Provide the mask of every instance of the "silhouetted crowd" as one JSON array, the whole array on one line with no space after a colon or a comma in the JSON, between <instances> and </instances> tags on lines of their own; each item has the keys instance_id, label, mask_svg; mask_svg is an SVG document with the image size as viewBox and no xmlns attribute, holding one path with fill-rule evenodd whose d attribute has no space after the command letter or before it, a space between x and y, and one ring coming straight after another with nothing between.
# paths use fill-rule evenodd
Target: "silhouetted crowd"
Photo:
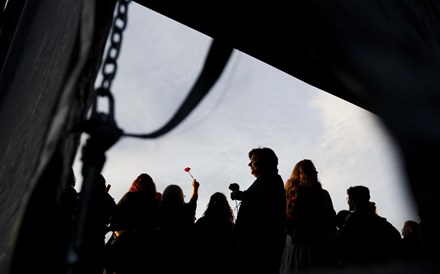
<instances>
[{"instance_id":1,"label":"silhouetted crowd","mask_svg":"<svg viewBox=\"0 0 440 274\"><path fill-rule=\"evenodd\" d=\"M347 188L347 199L348 209L335 212L331 196L318 179L318 173L312 160L305 159L296 163L288 180L284 182L278 172L278 158L271 148L254 148L249 153L249 165L251 173L256 179L248 189L242 191L237 183L229 186L231 199L241 201L236 218L225 194L219 192L213 193L202 216L196 220L199 182L193 178L191 197L187 203L182 188L178 185L168 185L162 193L158 192L153 178L147 173L140 174L132 183L125 195L116 203L109 193L104 177L100 175L92 202L89 207L93 229L84 233L85 244L79 252L79 256L84 256L85 273L114 274L149 273L241 273L274 274L306 273L329 270L349 272L358 269L383 268L416 264L421 259L420 238L421 223L411 220L405 221L401 233L382 216L377 213L376 204L370 200L370 190L365 186L357 185ZM78 205L78 200L72 198L72 209ZM75 210L70 213L75 220ZM106 240L108 232L112 236Z\"/></svg>"}]
</instances>

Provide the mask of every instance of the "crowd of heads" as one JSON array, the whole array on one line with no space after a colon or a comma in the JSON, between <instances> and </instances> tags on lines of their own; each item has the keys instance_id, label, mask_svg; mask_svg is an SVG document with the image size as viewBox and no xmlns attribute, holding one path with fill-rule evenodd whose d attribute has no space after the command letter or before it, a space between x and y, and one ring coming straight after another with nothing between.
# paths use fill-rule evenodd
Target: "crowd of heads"
<instances>
[{"instance_id":1,"label":"crowd of heads","mask_svg":"<svg viewBox=\"0 0 440 274\"><path fill-rule=\"evenodd\" d=\"M329 268L344 269L349 266L374 261L368 254L381 248L379 242L392 237L401 240L400 233L396 236L396 229L383 217L378 215L375 202L370 201L370 189L362 185L350 186L347 190L347 208L335 213L330 195L318 179L318 171L312 160L304 159L296 162L289 177L284 183L278 172L278 157L272 149L258 147L248 152L250 172L257 180L246 190L240 190L239 184L230 184L231 198L241 202L236 217L224 193L216 192L212 194L201 217L196 219L199 182L192 180L193 192L189 201L185 203L185 196L181 186L177 184L170 184L160 193L152 176L147 173L140 173L131 184L126 194L117 202L106 200L111 210L105 211L108 215L103 224L112 235L103 245L105 250L100 266L109 273L136 273L143 267L143 261L148 259L158 267L150 267L151 273L172 273L183 270L198 273L239 273L248 272L266 274L285 274ZM403 226L401 234L406 241L397 241L396 246L386 247L395 253L376 252L400 261L416 260L420 255L418 247L419 223L409 220ZM205 262L196 267L184 267L186 260L196 259L190 256L194 253ZM110 196L105 188L105 177L99 175L103 191ZM217 268L213 270L211 264L217 264ZM370 246L373 241L378 246ZM381 225L381 230L375 229ZM69 182L70 187L75 183Z\"/></svg>"}]
</instances>

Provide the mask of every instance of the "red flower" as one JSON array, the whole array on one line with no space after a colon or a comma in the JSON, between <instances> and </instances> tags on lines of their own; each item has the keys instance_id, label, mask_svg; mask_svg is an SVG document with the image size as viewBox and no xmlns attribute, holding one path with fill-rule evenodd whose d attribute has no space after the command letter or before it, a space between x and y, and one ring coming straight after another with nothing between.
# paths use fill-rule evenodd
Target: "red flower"
<instances>
[{"instance_id":1,"label":"red flower","mask_svg":"<svg viewBox=\"0 0 440 274\"><path fill-rule=\"evenodd\" d=\"M187 167L183 170L188 173L191 177L191 178L195 179L194 178L190 171L191 168L189 167Z\"/></svg>"}]
</instances>

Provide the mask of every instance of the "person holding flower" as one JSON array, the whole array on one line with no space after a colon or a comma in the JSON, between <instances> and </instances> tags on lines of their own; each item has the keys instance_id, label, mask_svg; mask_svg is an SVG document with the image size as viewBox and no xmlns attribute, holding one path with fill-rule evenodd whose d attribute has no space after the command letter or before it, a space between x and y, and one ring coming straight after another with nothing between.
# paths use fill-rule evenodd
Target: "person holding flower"
<instances>
[{"instance_id":1,"label":"person holding flower","mask_svg":"<svg viewBox=\"0 0 440 274\"><path fill-rule=\"evenodd\" d=\"M185 202L185 196L181 187L175 184L168 185L163 192L162 197L162 202L158 208L156 216L157 225L156 228L158 240L161 243L157 251L159 258L156 264L161 266L161 273L188 273L193 272L189 262L193 260L195 235L194 234L198 196L198 192L200 184L196 179L192 179L192 193L189 202Z\"/></svg>"}]
</instances>

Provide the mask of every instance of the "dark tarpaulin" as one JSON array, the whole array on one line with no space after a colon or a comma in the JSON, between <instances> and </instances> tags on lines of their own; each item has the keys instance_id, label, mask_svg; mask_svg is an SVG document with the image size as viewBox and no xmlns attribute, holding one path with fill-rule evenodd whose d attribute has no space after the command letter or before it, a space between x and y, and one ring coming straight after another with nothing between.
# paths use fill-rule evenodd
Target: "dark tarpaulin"
<instances>
[{"instance_id":1,"label":"dark tarpaulin","mask_svg":"<svg viewBox=\"0 0 440 274\"><path fill-rule=\"evenodd\" d=\"M2 67L0 82L0 122L2 129L0 136L0 234L3 238L0 242L0 273L24 273L28 272L59 273L66 256L61 248L68 232L59 225L61 196L65 188L67 173L71 168L79 142L80 133L72 129L83 118L91 102L91 92L99 66L112 17L115 1L67 0L45 0L43 1L23 1L23 10L10 12L16 16L17 28L11 34L11 42ZM3 21L2 30L14 30L10 21ZM10 8L18 1L10 0Z\"/></svg>"}]
</instances>

